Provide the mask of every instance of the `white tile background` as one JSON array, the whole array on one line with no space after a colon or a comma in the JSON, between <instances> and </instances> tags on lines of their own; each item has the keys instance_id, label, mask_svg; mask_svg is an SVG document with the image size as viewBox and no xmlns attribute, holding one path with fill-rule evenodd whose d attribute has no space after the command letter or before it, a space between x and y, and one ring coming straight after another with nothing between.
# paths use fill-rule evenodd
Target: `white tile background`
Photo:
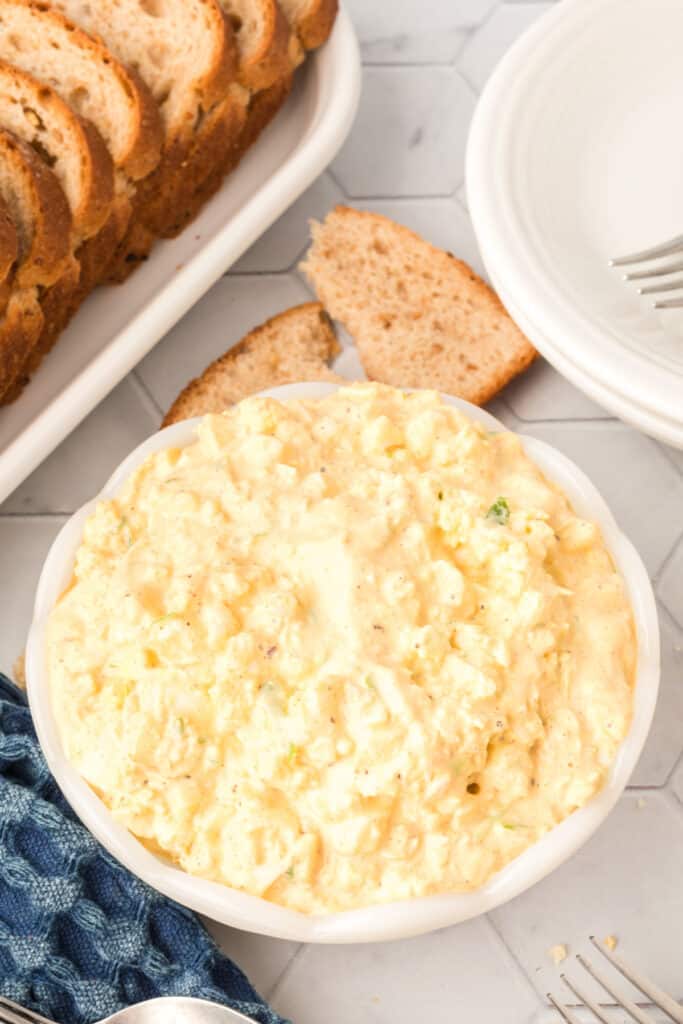
<instances>
[{"instance_id":1,"label":"white tile background","mask_svg":"<svg viewBox=\"0 0 683 1024\"><path fill-rule=\"evenodd\" d=\"M300 1024L410 1024L416 1021L467 1024L549 1024L556 1019L544 1001L548 986L559 987L558 973L548 958L549 946L563 942L575 953L590 932L618 935L625 952L681 998L683 991L680 933L683 904L683 457L621 425L540 361L495 403L495 411L509 426L547 440L569 454L595 481L645 558L661 601L664 666L662 697L652 734L629 791L605 826L576 857L533 890L486 918L427 937L386 945L304 948L211 925L218 938L281 1012ZM309 295L295 266L307 243L307 221L341 200L389 214L482 269L466 207L462 166L469 123L478 93L500 57L520 32L552 4L521 0L347 0L362 41L365 66L363 95L357 125L333 165L207 296L0 509L0 669L9 672L24 643L36 578L45 552L65 516L95 491L126 452L153 430L180 387L254 324Z\"/></svg>"}]
</instances>

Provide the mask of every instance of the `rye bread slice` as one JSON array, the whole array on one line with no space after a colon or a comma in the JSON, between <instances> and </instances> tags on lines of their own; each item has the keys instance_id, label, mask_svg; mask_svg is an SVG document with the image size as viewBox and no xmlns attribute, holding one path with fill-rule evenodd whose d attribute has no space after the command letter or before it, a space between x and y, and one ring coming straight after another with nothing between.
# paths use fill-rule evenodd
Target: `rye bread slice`
<instances>
[{"instance_id":1,"label":"rye bread slice","mask_svg":"<svg viewBox=\"0 0 683 1024\"><path fill-rule=\"evenodd\" d=\"M210 365L201 376L188 384L175 401L163 421L163 426L208 413L218 413L247 396L277 385L299 381L343 381L329 367L329 362L341 351L329 319L319 303L307 303L279 314L253 330L241 341Z\"/></svg>"},{"instance_id":2,"label":"rye bread slice","mask_svg":"<svg viewBox=\"0 0 683 1024\"><path fill-rule=\"evenodd\" d=\"M368 378L399 387L431 388L462 397L478 405L486 402L536 358L536 351L511 318L494 292L469 266L445 251L439 250L408 229L384 217L339 206L321 224L312 223L313 244L301 266L329 314L345 326L355 341Z\"/></svg>"}]
</instances>

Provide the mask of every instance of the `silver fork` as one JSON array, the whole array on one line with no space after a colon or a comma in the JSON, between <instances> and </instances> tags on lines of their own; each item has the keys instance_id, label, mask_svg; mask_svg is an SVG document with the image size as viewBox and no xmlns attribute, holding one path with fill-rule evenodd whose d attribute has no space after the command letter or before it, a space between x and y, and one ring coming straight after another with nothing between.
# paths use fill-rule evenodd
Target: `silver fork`
<instances>
[{"instance_id":1,"label":"silver fork","mask_svg":"<svg viewBox=\"0 0 683 1024\"><path fill-rule=\"evenodd\" d=\"M683 258L670 263L659 265L653 268L634 271L624 274L624 280L630 282L643 282L654 281L652 284L637 285L638 294L645 296L654 296L683 289L683 276L660 282L658 279L683 271ZM679 236L652 248L609 260L610 267L620 267L640 263L645 263L671 256L683 256L683 236ZM654 303L654 309L672 309L683 308L683 295L672 298L656 299Z\"/></svg>"},{"instance_id":2,"label":"silver fork","mask_svg":"<svg viewBox=\"0 0 683 1024\"><path fill-rule=\"evenodd\" d=\"M595 937L591 935L590 940L593 945L632 985L643 993L649 1001L668 1015L675 1024L683 1024L683 1007L651 981L625 963L623 959L597 941ZM630 1015L631 1019L639 1024L655 1024L654 1019L639 1006L628 998L617 993L609 976L578 953L576 959L583 969L598 982L614 1001L615 1005ZM605 1014L606 1007L598 1004L563 973L561 979L567 987L595 1016L603 1024L610 1024L609 1018ZM568 1024L581 1024L574 1012L550 992L547 998Z\"/></svg>"},{"instance_id":3,"label":"silver fork","mask_svg":"<svg viewBox=\"0 0 683 1024\"><path fill-rule=\"evenodd\" d=\"M173 997L148 1000L129 1007L106 1018L101 1024L254 1024L250 1019L224 1006L194 998ZM3 997L0 997L0 1024L54 1024L56 1023Z\"/></svg>"}]
</instances>

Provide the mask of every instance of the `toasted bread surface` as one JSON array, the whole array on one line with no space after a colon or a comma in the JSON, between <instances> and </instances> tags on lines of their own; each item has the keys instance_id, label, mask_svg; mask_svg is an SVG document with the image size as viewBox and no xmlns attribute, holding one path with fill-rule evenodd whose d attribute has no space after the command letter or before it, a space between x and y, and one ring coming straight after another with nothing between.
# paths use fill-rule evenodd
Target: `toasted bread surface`
<instances>
[{"instance_id":1,"label":"toasted bread surface","mask_svg":"<svg viewBox=\"0 0 683 1024\"><path fill-rule=\"evenodd\" d=\"M313 245L301 266L329 314L345 326L354 338L364 367L369 378L399 387L431 388L453 394L477 404L485 403L535 359L536 351L511 318L494 292L468 265L385 217L338 206L322 224L312 224Z\"/></svg>"}]
</instances>

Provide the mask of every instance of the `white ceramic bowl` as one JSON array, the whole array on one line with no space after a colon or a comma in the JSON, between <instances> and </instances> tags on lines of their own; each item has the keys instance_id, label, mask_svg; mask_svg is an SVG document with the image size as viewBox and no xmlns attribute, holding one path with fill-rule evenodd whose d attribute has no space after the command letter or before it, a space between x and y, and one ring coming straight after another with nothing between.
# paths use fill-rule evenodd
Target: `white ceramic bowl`
<instances>
[{"instance_id":1,"label":"white ceramic bowl","mask_svg":"<svg viewBox=\"0 0 683 1024\"><path fill-rule=\"evenodd\" d=\"M541 17L507 53L488 82L477 107L468 142L467 171L468 203L486 267L504 302L537 347L557 369L612 412L665 442L683 449L683 310L659 314L608 264L609 258L645 249L680 232L683 221L683 191L680 187L683 134L672 129L679 118L683 73L679 44L683 33L683 4L678 0L562 0ZM683 287L670 296L683 296Z\"/></svg>"},{"instance_id":2,"label":"white ceramic bowl","mask_svg":"<svg viewBox=\"0 0 683 1024\"><path fill-rule=\"evenodd\" d=\"M46 667L46 621L51 610L71 577L75 553L81 539L84 523L98 500L114 496L130 473L152 452L168 447L188 445L194 438L195 419L166 428L138 447L118 468L99 496L79 510L61 530L46 559L37 590L34 619L29 636L26 665L30 705L42 748L59 786L77 814L108 851L144 881L180 903L225 924L263 934L303 942L335 943L386 940L411 936L467 920L504 903L536 883L572 855L602 823L622 793L637 762L647 736L655 706L659 681L659 634L655 601L648 575L634 547L620 531L608 507L585 475L560 453L536 439L522 438L525 450L546 475L568 495L578 513L600 524L608 547L625 580L637 624L639 650L634 717L630 732L620 749L606 787L589 802L506 867L482 888L472 893L436 896L326 915L309 917L243 893L191 876L146 850L129 832L114 822L108 810L65 758L52 709ZM279 399L322 397L338 389L332 384L294 384L263 392ZM506 429L488 413L461 400L444 395L444 399L493 431Z\"/></svg>"}]
</instances>

